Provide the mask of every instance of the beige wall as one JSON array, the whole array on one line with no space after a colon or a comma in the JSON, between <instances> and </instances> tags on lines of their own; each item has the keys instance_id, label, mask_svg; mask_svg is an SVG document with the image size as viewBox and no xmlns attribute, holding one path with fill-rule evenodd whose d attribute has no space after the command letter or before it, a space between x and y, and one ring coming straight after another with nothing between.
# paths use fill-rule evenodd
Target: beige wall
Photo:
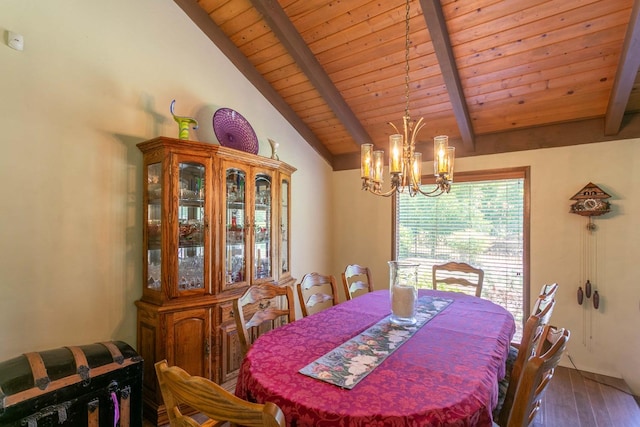
<instances>
[{"instance_id":1,"label":"beige wall","mask_svg":"<svg viewBox=\"0 0 640 427\"><path fill-rule=\"evenodd\" d=\"M260 154L269 155L268 137L280 142L279 157L298 168L293 180L292 273L299 278L308 271L332 271L337 277L349 261L372 265L377 288L387 287L387 262L391 256L391 202L360 192L358 171L333 172L170 0L114 0L109 2L6 0L0 3L0 126L2 130L0 168L0 278L0 361L27 351L119 338L135 345L135 300L141 295L141 156L134 144L159 135L175 136L177 128L168 111L170 101L176 99L176 113L198 117L201 127L192 133L192 139L215 143L210 116L222 105L238 110L253 124L261 144ZM561 286L553 322L571 329L573 335L569 351L579 368L622 377L640 394L640 337L636 329L640 315L640 292L634 267L638 260L640 141L636 140L463 159L457 161L458 171L530 165L532 178L531 281L534 292L545 282L557 281ZM613 213L598 220L600 312L588 311L574 302L580 274L580 237L585 219L568 213L570 197L591 180L612 194ZM24 34L26 51L18 52L6 47L6 29Z\"/></svg>"},{"instance_id":2,"label":"beige wall","mask_svg":"<svg viewBox=\"0 0 640 427\"><path fill-rule=\"evenodd\" d=\"M1 132L0 185L0 361L25 352L118 338L136 346L136 300L141 294L142 255L141 154L134 144L159 135L177 137L177 126L169 112L170 101L176 98L176 113L197 117L201 127L190 134L193 139L217 144L210 120L215 110L223 106L238 110L252 123L260 143L260 155L271 155L267 137L280 142L279 157L298 168L292 180L292 273L297 277L311 269L329 270L330 238L326 232L330 224L331 169L255 89L250 85L171 0L56 1L10 0L0 2L0 126ZM25 50L19 53L6 45L6 29L24 34ZM324 208L307 210L310 204Z\"/></svg>"},{"instance_id":3,"label":"beige wall","mask_svg":"<svg viewBox=\"0 0 640 427\"><path fill-rule=\"evenodd\" d=\"M531 294L537 294L543 283L559 282L560 287L551 323L570 329L572 334L568 352L578 368L623 378L640 394L640 335L636 329L640 318L640 287L637 283L637 265L640 258L640 159L640 139L458 159L455 166L458 171L524 166L531 166ZM340 207L333 228L333 273L339 275L346 264L353 262L363 263L372 267L376 288L383 289L388 285L388 269L386 263L391 257L391 201L360 191L359 170L333 173L334 205ZM593 182L611 195L612 212L596 219L598 256L596 284L601 296L600 311L577 305L576 296L581 276L582 235L586 226L586 218L569 213L570 198L589 182ZM569 366L567 358L562 363Z\"/></svg>"}]
</instances>

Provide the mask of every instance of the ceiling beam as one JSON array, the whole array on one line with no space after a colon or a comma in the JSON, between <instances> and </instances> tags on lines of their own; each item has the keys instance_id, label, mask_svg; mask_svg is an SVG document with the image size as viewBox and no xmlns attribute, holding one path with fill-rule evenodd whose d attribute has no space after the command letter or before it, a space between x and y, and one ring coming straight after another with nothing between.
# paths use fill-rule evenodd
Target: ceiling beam
<instances>
[{"instance_id":1,"label":"ceiling beam","mask_svg":"<svg viewBox=\"0 0 640 427\"><path fill-rule=\"evenodd\" d=\"M352 137L357 144L372 143L372 139L344 99L326 72L277 1L273 0L250 0L251 4L263 17L280 42L287 50L298 66L304 73Z\"/></svg>"},{"instance_id":2,"label":"ceiling beam","mask_svg":"<svg viewBox=\"0 0 640 427\"><path fill-rule=\"evenodd\" d=\"M605 135L616 135L620 130L622 120L633 86L636 76L640 67L640 0L635 0L633 6L616 74L605 117Z\"/></svg>"},{"instance_id":3,"label":"ceiling beam","mask_svg":"<svg viewBox=\"0 0 640 427\"><path fill-rule=\"evenodd\" d=\"M470 152L456 149L457 158L539 149L552 148L602 142L637 138L640 133L640 113L628 113L624 115L624 126L618 134L614 136L604 134L604 117L592 119L508 131L476 136L476 149ZM360 153L350 153L334 156L333 171L360 169ZM423 162L429 162L433 158L427 153L432 153L431 143L425 143L415 147L419 150L423 148Z\"/></svg>"},{"instance_id":4,"label":"ceiling beam","mask_svg":"<svg viewBox=\"0 0 640 427\"><path fill-rule=\"evenodd\" d=\"M441 5L440 0L420 0L423 13L445 83L452 107L460 132L465 151L473 151L475 148L475 138L471 118L469 113L457 68L453 54L446 24Z\"/></svg>"},{"instance_id":5,"label":"ceiling beam","mask_svg":"<svg viewBox=\"0 0 640 427\"><path fill-rule=\"evenodd\" d=\"M299 133L315 151L332 166L333 156L305 123L301 120L297 114L284 100L277 92L263 77L244 55L233 43L198 4L196 0L173 0L186 14L238 69L249 81Z\"/></svg>"}]
</instances>

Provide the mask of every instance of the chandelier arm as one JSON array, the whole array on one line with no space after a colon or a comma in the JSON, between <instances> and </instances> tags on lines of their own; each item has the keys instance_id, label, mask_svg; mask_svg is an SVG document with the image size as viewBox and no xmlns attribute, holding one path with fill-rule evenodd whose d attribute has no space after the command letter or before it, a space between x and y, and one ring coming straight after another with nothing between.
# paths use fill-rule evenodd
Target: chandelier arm
<instances>
[{"instance_id":1,"label":"chandelier arm","mask_svg":"<svg viewBox=\"0 0 640 427\"><path fill-rule=\"evenodd\" d=\"M423 118L420 118L416 124L413 131L411 139L411 145L415 147L416 140L417 136L421 129L425 127L426 123L423 122Z\"/></svg>"},{"instance_id":2,"label":"chandelier arm","mask_svg":"<svg viewBox=\"0 0 640 427\"><path fill-rule=\"evenodd\" d=\"M389 125L393 127L393 128L397 134L400 134L400 132L394 123L390 122L388 122Z\"/></svg>"},{"instance_id":3,"label":"chandelier arm","mask_svg":"<svg viewBox=\"0 0 640 427\"><path fill-rule=\"evenodd\" d=\"M369 191L374 194L378 196L389 197L396 193L399 193L398 187L392 187L390 190L384 193L379 192L375 192L372 188L369 188Z\"/></svg>"},{"instance_id":4,"label":"chandelier arm","mask_svg":"<svg viewBox=\"0 0 640 427\"><path fill-rule=\"evenodd\" d=\"M442 182L436 183L436 186L433 190L429 191L423 191L419 186L417 189L419 193L425 196L430 197L435 197L447 192L450 184L446 181Z\"/></svg>"},{"instance_id":5,"label":"chandelier arm","mask_svg":"<svg viewBox=\"0 0 640 427\"><path fill-rule=\"evenodd\" d=\"M422 191L419 187L417 190L421 195L428 197L435 197L439 196L444 193L444 190L439 187L437 187L432 190L433 191L427 192Z\"/></svg>"}]
</instances>

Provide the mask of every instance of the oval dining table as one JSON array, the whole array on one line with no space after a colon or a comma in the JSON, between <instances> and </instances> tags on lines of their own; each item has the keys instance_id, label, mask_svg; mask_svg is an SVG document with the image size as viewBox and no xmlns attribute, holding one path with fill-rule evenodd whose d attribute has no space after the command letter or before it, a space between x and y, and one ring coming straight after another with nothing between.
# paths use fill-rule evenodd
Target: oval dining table
<instances>
[{"instance_id":1,"label":"oval dining table","mask_svg":"<svg viewBox=\"0 0 640 427\"><path fill-rule=\"evenodd\" d=\"M260 403L273 402L282 409L288 426L302 427L337 426L389 426L393 427L442 426L492 426L492 410L497 404L498 382L505 374L505 364L510 341L515 333L515 320L507 310L487 300L464 294L431 290L419 290L419 296L444 297L453 301L432 318L351 389L346 389L300 373L302 368L376 324L390 314L389 290L371 292L265 333L253 343L241 365L235 393L241 398Z\"/></svg>"}]
</instances>

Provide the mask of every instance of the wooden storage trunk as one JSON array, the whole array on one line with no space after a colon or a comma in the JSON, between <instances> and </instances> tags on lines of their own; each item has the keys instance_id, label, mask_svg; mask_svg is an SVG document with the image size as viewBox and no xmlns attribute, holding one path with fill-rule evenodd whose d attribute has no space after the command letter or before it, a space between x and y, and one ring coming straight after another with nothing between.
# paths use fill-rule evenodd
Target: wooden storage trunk
<instances>
[{"instance_id":1,"label":"wooden storage trunk","mask_svg":"<svg viewBox=\"0 0 640 427\"><path fill-rule=\"evenodd\" d=\"M0 426L5 427L81 426L142 427L142 358L125 342L113 341L80 346L66 347L40 352L26 353L20 356L0 363Z\"/></svg>"}]
</instances>

